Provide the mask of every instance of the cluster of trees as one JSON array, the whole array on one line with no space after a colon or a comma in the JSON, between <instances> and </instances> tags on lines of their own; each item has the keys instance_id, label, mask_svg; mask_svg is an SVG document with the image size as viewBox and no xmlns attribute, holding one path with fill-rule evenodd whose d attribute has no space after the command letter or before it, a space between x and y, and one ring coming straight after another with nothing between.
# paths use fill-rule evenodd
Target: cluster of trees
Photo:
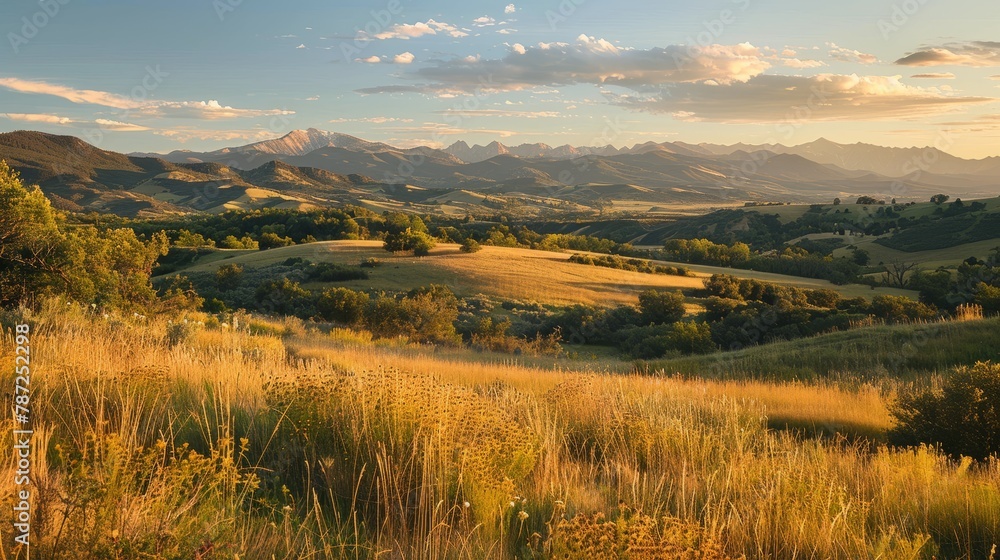
<instances>
[{"instance_id":1,"label":"cluster of trees","mask_svg":"<svg viewBox=\"0 0 1000 560\"><path fill-rule=\"evenodd\" d=\"M997 247L985 261L971 256L963 262L954 273L950 270L942 268L931 271L916 270L909 276L908 287L919 291L921 301L945 310L954 310L957 306L970 303L980 305L986 315L1000 314L1000 247Z\"/></svg>"},{"instance_id":2,"label":"cluster of trees","mask_svg":"<svg viewBox=\"0 0 1000 560\"><path fill-rule=\"evenodd\" d=\"M54 210L48 200L37 187L26 188L16 173L4 162L0 160L0 305L9 306L32 301L47 295L62 295L79 302L104 307L130 310L152 308L161 303L150 282L150 276L157 259L165 253L170 242L163 233L142 237L129 228L98 229L94 227L68 227L65 218Z\"/></svg>"},{"instance_id":3,"label":"cluster of trees","mask_svg":"<svg viewBox=\"0 0 1000 560\"><path fill-rule=\"evenodd\" d=\"M664 259L691 264L701 264L776 273L811 278L825 279L837 284L844 284L858 281L862 268L857 259L844 257L838 258L811 253L802 246L785 247L784 249L767 254L754 253L746 243L736 242L730 244L718 243L705 239L671 239L666 242L662 254Z\"/></svg>"},{"instance_id":4,"label":"cluster of trees","mask_svg":"<svg viewBox=\"0 0 1000 560\"><path fill-rule=\"evenodd\" d=\"M624 258L616 255L602 255L598 256L575 254L570 257L569 261L574 263L650 274L660 274L682 276L692 276L691 270L685 267L678 267L655 264L649 260Z\"/></svg>"}]
</instances>

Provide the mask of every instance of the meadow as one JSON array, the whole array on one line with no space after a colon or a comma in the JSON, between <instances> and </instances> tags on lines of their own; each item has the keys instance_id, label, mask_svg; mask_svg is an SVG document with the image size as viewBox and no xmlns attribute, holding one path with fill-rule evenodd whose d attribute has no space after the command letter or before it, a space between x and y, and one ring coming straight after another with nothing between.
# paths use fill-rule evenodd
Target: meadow
<instances>
[{"instance_id":1,"label":"meadow","mask_svg":"<svg viewBox=\"0 0 1000 560\"><path fill-rule=\"evenodd\" d=\"M53 299L36 312L23 309L3 315L2 383L13 385L12 323L32 324L36 514L33 552L40 558L289 558L872 558L994 558L1000 535L1000 462L953 461L932 447L897 449L883 443L891 421L887 406L910 382L890 377L869 381L746 379L688 379L671 375L644 375L570 361L544 360L415 346L400 340L376 341L354 331L317 331L295 320L276 321L242 314L223 320L197 312L170 319L97 314ZM0 472L2 511L11 512L12 463L6 462ZM20 558L3 523L0 559ZM10 447L12 419L5 419L0 444ZM818 432L794 426L827 426Z\"/></svg>"}]
</instances>

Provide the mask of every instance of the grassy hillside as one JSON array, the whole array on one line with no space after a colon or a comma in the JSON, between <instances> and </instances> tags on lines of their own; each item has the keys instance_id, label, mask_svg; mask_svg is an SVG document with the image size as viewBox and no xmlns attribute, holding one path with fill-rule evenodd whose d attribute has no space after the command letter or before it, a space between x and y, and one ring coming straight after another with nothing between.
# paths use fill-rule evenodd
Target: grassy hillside
<instances>
[{"instance_id":1,"label":"grassy hillside","mask_svg":"<svg viewBox=\"0 0 1000 560\"><path fill-rule=\"evenodd\" d=\"M720 354L657 361L647 364L650 369L668 374L707 375L735 378L803 379L849 377L852 372L862 372L866 378L899 377L914 377L943 372L954 366L988 360L1000 361L1000 317L982 320L954 322L938 322L916 325L875 326L828 334L812 338L768 344Z\"/></svg>"},{"instance_id":2,"label":"grassy hillside","mask_svg":"<svg viewBox=\"0 0 1000 560\"><path fill-rule=\"evenodd\" d=\"M876 443L890 423L885 411L889 391L827 384L697 381L590 373L440 357L428 348L403 358L359 337L310 331L292 320L280 324L242 315L238 328L226 327L204 315L150 319L96 315L62 302L39 314L4 318L0 381L13 386L12 322L32 323L32 409L36 428L34 478L41 486L33 508L49 514L32 519L33 549L44 558L234 558L258 560L306 558L677 558L727 559L746 558L987 558L1000 537L1000 468L953 462L932 448L890 449ZM838 438L806 438L768 425L824 425L831 433L864 438L851 445ZM11 512L14 464L0 465L0 507ZM13 420L5 419L0 444L11 448ZM17 558L9 539L2 539L2 557Z\"/></svg>"},{"instance_id":3,"label":"grassy hillside","mask_svg":"<svg viewBox=\"0 0 1000 560\"><path fill-rule=\"evenodd\" d=\"M256 252L218 252L179 272L213 272L222 264L237 263L250 268L270 265L294 258L356 266L365 258L376 258L383 263L371 271L370 279L336 283L337 285L362 290L406 291L431 284L445 284L461 297L482 294L510 299L552 304L590 303L595 304L635 303L638 292L651 288L674 289L694 289L703 287L704 279L714 274L728 274L810 289L831 288L848 297L869 297L881 293L913 296L913 292L856 285L836 286L829 282L774 274L706 266L688 266L697 276L689 277L639 273L568 263L571 253L558 253L525 249L484 246L482 251L472 254L462 253L456 244L441 244L428 257L418 258L408 255L386 253L379 241L334 241L299 245Z\"/></svg>"}]
</instances>

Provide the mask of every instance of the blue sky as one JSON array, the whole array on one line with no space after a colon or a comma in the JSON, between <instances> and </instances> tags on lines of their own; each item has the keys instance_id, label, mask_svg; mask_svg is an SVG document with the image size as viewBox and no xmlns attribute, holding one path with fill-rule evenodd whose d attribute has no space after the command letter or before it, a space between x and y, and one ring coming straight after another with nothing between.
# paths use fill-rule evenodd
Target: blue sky
<instances>
[{"instance_id":1,"label":"blue sky","mask_svg":"<svg viewBox=\"0 0 1000 560\"><path fill-rule=\"evenodd\" d=\"M206 150L275 137L297 128L319 127L404 146L443 146L456 141L624 146L649 141L799 144L822 136L845 144L861 141L895 146L934 145L966 158L1000 154L1000 6L993 0L849 0L805 3L788 0L643 1L545 0L533 3L382 0L373 1L263 0L7 0L0 7L0 130L32 129L79 136L103 148L124 151Z\"/></svg>"}]
</instances>

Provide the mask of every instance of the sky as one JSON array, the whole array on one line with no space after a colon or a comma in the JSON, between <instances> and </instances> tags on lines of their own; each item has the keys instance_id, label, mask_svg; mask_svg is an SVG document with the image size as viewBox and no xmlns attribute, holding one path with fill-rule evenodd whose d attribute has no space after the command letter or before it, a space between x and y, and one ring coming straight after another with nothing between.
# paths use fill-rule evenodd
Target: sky
<instances>
[{"instance_id":1,"label":"sky","mask_svg":"<svg viewBox=\"0 0 1000 560\"><path fill-rule=\"evenodd\" d=\"M841 143L865 142L889 146L933 146L969 159L1000 155L1000 4L993 0L841 0L834 2L779 0L538 0L534 2L423 0L170 0L5 0L0 6L0 131L26 129L78 136L102 148L125 152L205 151L278 137L294 129L319 128L398 145L444 147L456 141L628 146L645 142L800 144L822 137Z\"/></svg>"}]
</instances>

